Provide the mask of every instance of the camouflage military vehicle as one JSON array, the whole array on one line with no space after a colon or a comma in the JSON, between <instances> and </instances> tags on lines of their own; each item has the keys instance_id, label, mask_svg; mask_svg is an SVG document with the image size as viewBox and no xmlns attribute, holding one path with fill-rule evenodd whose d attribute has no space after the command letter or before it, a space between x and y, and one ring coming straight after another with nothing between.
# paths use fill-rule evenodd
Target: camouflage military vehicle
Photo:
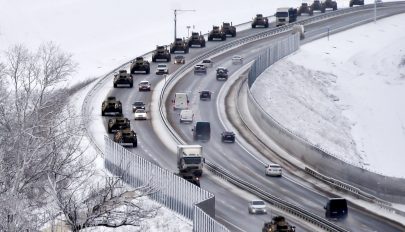
<instances>
[{"instance_id":1,"label":"camouflage military vehicle","mask_svg":"<svg viewBox=\"0 0 405 232\"><path fill-rule=\"evenodd\" d=\"M364 0L350 0L349 5L351 7L353 7L353 5L364 5Z\"/></svg>"},{"instance_id":2,"label":"camouflage military vehicle","mask_svg":"<svg viewBox=\"0 0 405 232\"><path fill-rule=\"evenodd\" d=\"M120 86L129 86L131 89L133 86L133 78L131 74L126 71L128 70L119 70L119 72L115 74L114 75L113 85L115 89L116 88Z\"/></svg>"},{"instance_id":3,"label":"camouflage military vehicle","mask_svg":"<svg viewBox=\"0 0 405 232\"><path fill-rule=\"evenodd\" d=\"M274 216L271 222L265 222L263 228L262 227L262 232L295 232L295 227L290 225L285 219L283 216Z\"/></svg>"},{"instance_id":4,"label":"camouflage military vehicle","mask_svg":"<svg viewBox=\"0 0 405 232\"><path fill-rule=\"evenodd\" d=\"M155 51L154 52L152 56L152 62L170 62L171 60L171 55L169 51L166 46L157 46Z\"/></svg>"},{"instance_id":5,"label":"camouflage military vehicle","mask_svg":"<svg viewBox=\"0 0 405 232\"><path fill-rule=\"evenodd\" d=\"M337 6L337 2L332 0L324 0L322 4L323 6L323 12L325 12L325 9L333 9L331 10L336 11L338 9Z\"/></svg>"},{"instance_id":6,"label":"camouflage military vehicle","mask_svg":"<svg viewBox=\"0 0 405 232\"><path fill-rule=\"evenodd\" d=\"M229 23L223 22L223 25L221 26L221 30L224 34L228 36L228 35L232 37L235 37L236 35L236 27L232 26L232 23Z\"/></svg>"},{"instance_id":7,"label":"camouflage military vehicle","mask_svg":"<svg viewBox=\"0 0 405 232\"><path fill-rule=\"evenodd\" d=\"M112 96L108 97L107 98L107 99L103 101L101 109L102 113L102 116L110 115L114 116L118 116L122 115L122 103Z\"/></svg>"},{"instance_id":8,"label":"camouflage military vehicle","mask_svg":"<svg viewBox=\"0 0 405 232\"><path fill-rule=\"evenodd\" d=\"M219 26L213 26L213 28L209 33L208 37L208 41L219 40L223 41L226 40L226 35L220 30Z\"/></svg>"},{"instance_id":9,"label":"camouflage military vehicle","mask_svg":"<svg viewBox=\"0 0 405 232\"><path fill-rule=\"evenodd\" d=\"M113 133L123 129L130 128L130 122L128 118L120 117L119 118L115 118L109 119L107 126L108 129L108 133Z\"/></svg>"},{"instance_id":10,"label":"camouflage military vehicle","mask_svg":"<svg viewBox=\"0 0 405 232\"><path fill-rule=\"evenodd\" d=\"M185 54L189 52L189 48L188 44L184 38L183 39L179 38L176 38L174 42L170 44L170 53L174 54L175 53L183 53Z\"/></svg>"},{"instance_id":11,"label":"camouflage military vehicle","mask_svg":"<svg viewBox=\"0 0 405 232\"><path fill-rule=\"evenodd\" d=\"M319 1L321 0L313 0L315 1L311 4L310 9L310 14L313 15L313 12L316 11L321 11L323 14L325 11L324 7L323 9L323 4Z\"/></svg>"},{"instance_id":12,"label":"camouflage military vehicle","mask_svg":"<svg viewBox=\"0 0 405 232\"><path fill-rule=\"evenodd\" d=\"M149 74L150 72L150 65L149 61L146 60L142 57L136 57L134 61L131 62L131 65L130 70L131 74Z\"/></svg>"},{"instance_id":13,"label":"camouflage military vehicle","mask_svg":"<svg viewBox=\"0 0 405 232\"><path fill-rule=\"evenodd\" d=\"M137 136L135 132L129 128L121 130L115 132L113 141L123 146L128 146L137 147Z\"/></svg>"},{"instance_id":14,"label":"camouflage military vehicle","mask_svg":"<svg viewBox=\"0 0 405 232\"><path fill-rule=\"evenodd\" d=\"M189 48L190 47L205 47L205 41L206 43L204 36L200 34L202 33L192 32L191 37L187 40Z\"/></svg>"},{"instance_id":15,"label":"camouflage military vehicle","mask_svg":"<svg viewBox=\"0 0 405 232\"><path fill-rule=\"evenodd\" d=\"M252 22L251 26L252 28L256 28L258 26L266 28L270 27L269 26L268 18L263 16L262 14L256 14L256 15Z\"/></svg>"},{"instance_id":16,"label":"camouflage military vehicle","mask_svg":"<svg viewBox=\"0 0 405 232\"><path fill-rule=\"evenodd\" d=\"M307 4L309 3L302 3L298 10L297 14L299 15L297 16L301 16L303 13L306 14L312 15L313 13L312 11L311 13L310 6Z\"/></svg>"}]
</instances>

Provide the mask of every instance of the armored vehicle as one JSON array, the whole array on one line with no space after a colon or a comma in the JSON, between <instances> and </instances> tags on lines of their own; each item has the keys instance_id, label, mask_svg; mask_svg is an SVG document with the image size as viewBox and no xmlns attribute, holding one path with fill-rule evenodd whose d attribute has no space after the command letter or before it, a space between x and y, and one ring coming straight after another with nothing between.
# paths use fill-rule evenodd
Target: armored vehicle
<instances>
[{"instance_id":1,"label":"armored vehicle","mask_svg":"<svg viewBox=\"0 0 405 232\"><path fill-rule=\"evenodd\" d=\"M324 0L322 4L323 4L323 12L325 12L325 9L333 9L331 10L336 11L338 9L337 6L337 2L332 0Z\"/></svg>"},{"instance_id":2,"label":"armored vehicle","mask_svg":"<svg viewBox=\"0 0 405 232\"><path fill-rule=\"evenodd\" d=\"M188 44L185 40L183 37L183 39L179 38L176 38L174 42L170 44L170 53L174 54L175 53L185 53L185 54L189 52L189 48Z\"/></svg>"},{"instance_id":3,"label":"armored vehicle","mask_svg":"<svg viewBox=\"0 0 405 232\"><path fill-rule=\"evenodd\" d=\"M274 216L271 222L265 222L263 228L262 227L262 232L295 232L295 226L290 225L285 219L283 216Z\"/></svg>"},{"instance_id":4,"label":"armored vehicle","mask_svg":"<svg viewBox=\"0 0 405 232\"><path fill-rule=\"evenodd\" d=\"M169 51L166 46L157 46L155 51L154 52L152 56L152 62L170 62L171 60L171 55Z\"/></svg>"},{"instance_id":5,"label":"armored vehicle","mask_svg":"<svg viewBox=\"0 0 405 232\"><path fill-rule=\"evenodd\" d=\"M200 34L202 33L192 32L191 37L187 40L189 48L190 47L205 47L205 41L206 43L204 36Z\"/></svg>"},{"instance_id":6,"label":"armored vehicle","mask_svg":"<svg viewBox=\"0 0 405 232\"><path fill-rule=\"evenodd\" d=\"M350 0L349 5L351 7L353 7L353 5L364 5L364 0Z\"/></svg>"},{"instance_id":7,"label":"armored vehicle","mask_svg":"<svg viewBox=\"0 0 405 232\"><path fill-rule=\"evenodd\" d=\"M223 24L221 28L221 30L224 34L228 36L228 35L234 37L236 36L236 27L232 26L232 23L227 23L223 22Z\"/></svg>"},{"instance_id":8,"label":"armored vehicle","mask_svg":"<svg viewBox=\"0 0 405 232\"><path fill-rule=\"evenodd\" d=\"M311 13L310 6L307 4L309 3L302 3L298 10L297 14L299 15L297 16L301 16L303 14L307 14L312 15L313 13L312 11Z\"/></svg>"},{"instance_id":9,"label":"armored vehicle","mask_svg":"<svg viewBox=\"0 0 405 232\"><path fill-rule=\"evenodd\" d=\"M321 11L323 14L325 11L324 7L323 9L323 4L319 1L321 0L313 0L315 1L311 4L310 9L310 14L313 15L313 12L316 11Z\"/></svg>"},{"instance_id":10,"label":"armored vehicle","mask_svg":"<svg viewBox=\"0 0 405 232\"><path fill-rule=\"evenodd\" d=\"M114 116L118 116L122 115L122 103L112 96L108 97L107 98L107 99L103 101L101 109L102 113L102 116L110 115Z\"/></svg>"},{"instance_id":11,"label":"armored vehicle","mask_svg":"<svg viewBox=\"0 0 405 232\"><path fill-rule=\"evenodd\" d=\"M216 79L219 80L227 80L228 78L228 69L223 67L218 67L216 71Z\"/></svg>"},{"instance_id":12,"label":"armored vehicle","mask_svg":"<svg viewBox=\"0 0 405 232\"><path fill-rule=\"evenodd\" d=\"M149 74L150 72L150 65L149 61L143 59L145 58L141 57L137 57L133 62L132 60L130 71L133 74Z\"/></svg>"},{"instance_id":13,"label":"armored vehicle","mask_svg":"<svg viewBox=\"0 0 405 232\"><path fill-rule=\"evenodd\" d=\"M261 14L257 14L253 20L251 26L253 27L251 28L256 28L258 26L268 28L269 26L268 18L267 17L263 17L263 15Z\"/></svg>"},{"instance_id":14,"label":"armored vehicle","mask_svg":"<svg viewBox=\"0 0 405 232\"><path fill-rule=\"evenodd\" d=\"M223 41L226 40L226 34L221 31L219 27L220 26L213 26L213 28L209 33L208 37L208 41L219 40Z\"/></svg>"},{"instance_id":15,"label":"armored vehicle","mask_svg":"<svg viewBox=\"0 0 405 232\"><path fill-rule=\"evenodd\" d=\"M118 143L123 146L128 146L137 147L137 136L135 132L129 128L126 129L117 131L114 135L114 142Z\"/></svg>"},{"instance_id":16,"label":"armored vehicle","mask_svg":"<svg viewBox=\"0 0 405 232\"><path fill-rule=\"evenodd\" d=\"M107 126L108 129L108 133L113 133L126 128L130 128L130 123L129 119L122 117L117 117L119 118L115 118L109 119Z\"/></svg>"},{"instance_id":17,"label":"armored vehicle","mask_svg":"<svg viewBox=\"0 0 405 232\"><path fill-rule=\"evenodd\" d=\"M113 84L114 88L116 88L120 86L129 86L131 89L133 86L133 78L131 74L126 72L128 71L126 70L118 70L120 71L116 74L114 76Z\"/></svg>"}]
</instances>

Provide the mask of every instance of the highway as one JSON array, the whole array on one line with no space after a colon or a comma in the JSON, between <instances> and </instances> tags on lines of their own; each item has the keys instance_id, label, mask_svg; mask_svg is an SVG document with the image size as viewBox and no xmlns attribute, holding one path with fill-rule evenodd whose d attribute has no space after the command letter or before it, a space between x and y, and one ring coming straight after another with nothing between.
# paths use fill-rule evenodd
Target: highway
<instances>
[{"instance_id":1,"label":"highway","mask_svg":"<svg viewBox=\"0 0 405 232\"><path fill-rule=\"evenodd\" d=\"M245 64L252 60L275 39L280 38L286 34L243 46L213 58L214 67L208 69L207 75L195 76L192 72L187 74L172 90L170 96L177 92L185 92L189 93L191 107L196 115L195 120L202 120L211 122L211 141L201 144L204 148L206 159L219 165L232 172L236 176L253 184L274 195L298 205L320 216L324 215L323 206L330 195L323 193L319 193L300 184L302 180L294 176L294 167L284 167L283 178L273 178L264 176L264 163L270 162L269 158L277 159L275 154L270 154L266 151L245 150L239 143L231 144L223 144L220 140L220 133L225 130L217 110L217 96L224 82L215 80L215 68L219 66L228 67L230 75L237 72L241 65L231 65L231 56L235 54L243 55ZM142 121L133 121L132 105L133 101L144 101L150 110L150 104L158 104L150 101L152 94L148 92L138 92L137 83L144 79L152 82L152 88L165 77L155 75L156 64L152 62L150 75L136 75L133 89L126 88L112 89L112 81L105 84L111 86L111 90L108 95L115 96L123 102L123 110L124 116L130 118L132 127L138 133L138 147L130 150L163 167L176 172L176 159L174 154L164 146L157 134L161 128L154 128L150 120ZM233 231L260 231L264 221L270 220L270 216L284 213L273 208L270 215L249 215L247 211L247 201L253 197L224 183L211 175L204 173L201 182L201 187L215 194L216 198L216 213L217 219ZM335 222L351 231L400 231L400 228L357 207L350 205L349 217L343 221ZM373 17L373 10L364 10L356 14L352 14L325 21L321 21L305 28L308 41L320 34L326 32L328 28L332 30L356 22ZM178 111L171 110L171 99L168 98L166 104L168 119L181 137L188 143L193 144L191 128L193 124L179 124L178 119ZM199 54L214 48L222 42L207 42L206 48L193 48L186 56L186 62ZM398 11L405 12L405 4L399 7L383 8L378 10L378 15L390 15ZM284 214L297 227L297 231L314 231L310 225L300 226L301 221ZM211 101L200 102L198 92L201 90L209 90L213 92ZM257 28L238 32L237 38L228 38L227 41L256 33L264 29ZM172 73L179 65L169 64L169 68ZM95 100L90 104L94 104L97 109L102 104ZM105 127L108 118L104 118L103 122Z\"/></svg>"}]
</instances>

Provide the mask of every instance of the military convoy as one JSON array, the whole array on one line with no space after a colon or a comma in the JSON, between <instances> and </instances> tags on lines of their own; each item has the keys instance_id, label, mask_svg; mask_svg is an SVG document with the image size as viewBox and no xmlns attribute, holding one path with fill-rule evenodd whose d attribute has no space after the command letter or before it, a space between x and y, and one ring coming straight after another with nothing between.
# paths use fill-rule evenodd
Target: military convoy
<instances>
[{"instance_id":1,"label":"military convoy","mask_svg":"<svg viewBox=\"0 0 405 232\"><path fill-rule=\"evenodd\" d=\"M180 38L176 38L174 42L170 44L170 53L174 54L175 53L183 53L185 54L189 52L189 46L185 39Z\"/></svg>"},{"instance_id":2,"label":"military convoy","mask_svg":"<svg viewBox=\"0 0 405 232\"><path fill-rule=\"evenodd\" d=\"M133 78L131 74L126 71L128 70L119 70L119 72L115 74L114 75L113 85L115 89L116 88L122 86L129 86L131 89L133 86Z\"/></svg>"},{"instance_id":3,"label":"military convoy","mask_svg":"<svg viewBox=\"0 0 405 232\"><path fill-rule=\"evenodd\" d=\"M130 122L128 118L120 117L116 118L113 118L109 119L107 126L108 130L108 133L113 133L123 129L130 128Z\"/></svg>"},{"instance_id":4,"label":"military convoy","mask_svg":"<svg viewBox=\"0 0 405 232\"><path fill-rule=\"evenodd\" d=\"M113 116L121 116L122 114L122 103L112 96L108 97L107 98L107 99L103 101L101 109L102 116L110 115Z\"/></svg>"},{"instance_id":5,"label":"military convoy","mask_svg":"<svg viewBox=\"0 0 405 232\"><path fill-rule=\"evenodd\" d=\"M226 34L222 31L220 30L219 26L213 26L213 28L209 33L208 37L208 41L219 40L223 41L226 40Z\"/></svg>"},{"instance_id":6,"label":"military convoy","mask_svg":"<svg viewBox=\"0 0 405 232\"><path fill-rule=\"evenodd\" d=\"M221 27L221 28L222 34L223 32L226 36L230 35L228 36L235 37L236 35L236 27L231 24L233 23L229 23L223 22L222 26Z\"/></svg>"},{"instance_id":7,"label":"military convoy","mask_svg":"<svg viewBox=\"0 0 405 232\"><path fill-rule=\"evenodd\" d=\"M204 36L197 32L192 32L191 37L188 38L187 42L189 47L205 47L205 41L206 43Z\"/></svg>"},{"instance_id":8,"label":"military convoy","mask_svg":"<svg viewBox=\"0 0 405 232\"><path fill-rule=\"evenodd\" d=\"M295 226L290 225L285 219L283 216L276 216L274 217L273 217L271 222L265 222L262 229L262 232L295 232Z\"/></svg>"},{"instance_id":9,"label":"military convoy","mask_svg":"<svg viewBox=\"0 0 405 232\"><path fill-rule=\"evenodd\" d=\"M171 55L168 49L167 50L167 46L156 46L156 48L152 56L152 62L170 62L171 60Z\"/></svg>"},{"instance_id":10,"label":"military convoy","mask_svg":"<svg viewBox=\"0 0 405 232\"><path fill-rule=\"evenodd\" d=\"M113 141L123 146L128 146L137 147L137 136L135 132L129 128L125 128L127 129L120 130L116 132L115 132Z\"/></svg>"},{"instance_id":11,"label":"military convoy","mask_svg":"<svg viewBox=\"0 0 405 232\"><path fill-rule=\"evenodd\" d=\"M256 28L258 26L266 28L270 27L269 26L268 18L263 16L262 14L256 14L256 15L252 22L251 26L252 28Z\"/></svg>"},{"instance_id":12,"label":"military convoy","mask_svg":"<svg viewBox=\"0 0 405 232\"><path fill-rule=\"evenodd\" d=\"M130 69L131 74L141 74L139 73L145 74L149 74L150 72L150 65L149 61L146 60L142 57L138 57L133 61L132 61Z\"/></svg>"}]
</instances>

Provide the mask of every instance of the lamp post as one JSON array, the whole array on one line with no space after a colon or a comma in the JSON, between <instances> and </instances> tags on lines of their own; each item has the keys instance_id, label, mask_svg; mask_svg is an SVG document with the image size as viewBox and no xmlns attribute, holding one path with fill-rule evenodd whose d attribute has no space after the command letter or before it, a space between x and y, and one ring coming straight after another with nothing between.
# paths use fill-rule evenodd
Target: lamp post
<instances>
[{"instance_id":1,"label":"lamp post","mask_svg":"<svg viewBox=\"0 0 405 232\"><path fill-rule=\"evenodd\" d=\"M186 37L189 37L189 30L191 26L189 24L187 27L188 32L188 36Z\"/></svg>"},{"instance_id":2,"label":"lamp post","mask_svg":"<svg viewBox=\"0 0 405 232\"><path fill-rule=\"evenodd\" d=\"M174 9L174 40L176 40L177 36L177 30L176 32L177 28L177 24L176 26L177 22L177 12L184 11L190 11L195 12L195 10L186 10L178 9Z\"/></svg>"}]
</instances>

